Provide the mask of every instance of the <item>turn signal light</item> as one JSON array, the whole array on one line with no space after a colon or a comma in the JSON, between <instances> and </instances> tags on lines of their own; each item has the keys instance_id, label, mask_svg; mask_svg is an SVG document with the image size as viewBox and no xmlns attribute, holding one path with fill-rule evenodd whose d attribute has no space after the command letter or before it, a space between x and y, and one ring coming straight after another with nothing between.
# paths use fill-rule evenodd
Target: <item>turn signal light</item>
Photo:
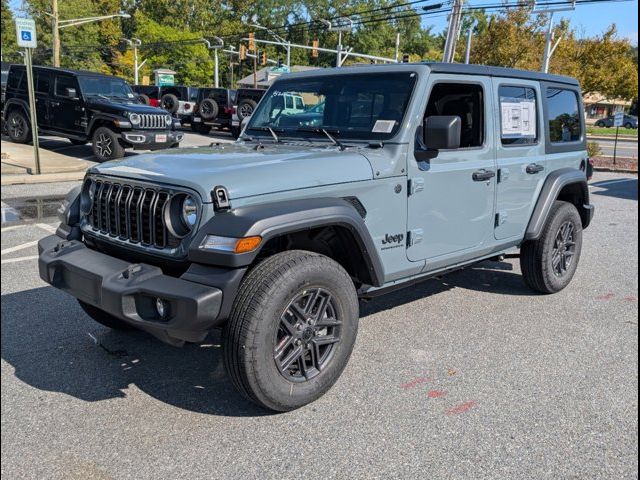
<instances>
[{"instance_id":1,"label":"turn signal light","mask_svg":"<svg viewBox=\"0 0 640 480\"><path fill-rule=\"evenodd\" d=\"M262 240L260 236L253 236L239 239L236 243L235 248L235 254L246 253L255 250L260 244Z\"/></svg>"}]
</instances>

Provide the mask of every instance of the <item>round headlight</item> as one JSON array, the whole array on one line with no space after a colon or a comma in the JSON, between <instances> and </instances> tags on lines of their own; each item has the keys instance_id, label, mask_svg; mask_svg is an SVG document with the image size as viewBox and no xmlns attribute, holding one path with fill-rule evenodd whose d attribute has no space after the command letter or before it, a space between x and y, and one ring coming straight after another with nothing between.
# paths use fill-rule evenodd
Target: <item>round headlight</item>
<instances>
[{"instance_id":1,"label":"round headlight","mask_svg":"<svg viewBox=\"0 0 640 480\"><path fill-rule=\"evenodd\" d=\"M167 114L165 117L166 126L167 125L171 125L172 123L172 119L171 115Z\"/></svg>"},{"instance_id":2,"label":"round headlight","mask_svg":"<svg viewBox=\"0 0 640 480\"><path fill-rule=\"evenodd\" d=\"M131 113L129 116L129 121L130 121L132 125L137 125L140 123L141 119L139 114L135 113Z\"/></svg>"},{"instance_id":3,"label":"round headlight","mask_svg":"<svg viewBox=\"0 0 640 480\"><path fill-rule=\"evenodd\" d=\"M196 224L197 220L197 205L195 201L192 197L187 195L184 199L182 203L182 219L184 222L186 227L190 229Z\"/></svg>"}]
</instances>

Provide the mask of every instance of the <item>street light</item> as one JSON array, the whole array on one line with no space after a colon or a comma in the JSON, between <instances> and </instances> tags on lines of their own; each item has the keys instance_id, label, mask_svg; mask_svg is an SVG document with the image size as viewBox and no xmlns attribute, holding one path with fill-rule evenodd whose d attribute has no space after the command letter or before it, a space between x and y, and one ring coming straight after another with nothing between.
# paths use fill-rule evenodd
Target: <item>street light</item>
<instances>
[{"instance_id":1,"label":"street light","mask_svg":"<svg viewBox=\"0 0 640 480\"><path fill-rule=\"evenodd\" d=\"M121 18L130 18L130 15L126 13L121 13L110 15L88 17L64 20L59 20L58 7L58 0L52 0L52 13L44 13L52 18L53 44L53 63L54 67L60 67L60 41L59 30L64 28L120 17Z\"/></svg>"},{"instance_id":2,"label":"street light","mask_svg":"<svg viewBox=\"0 0 640 480\"><path fill-rule=\"evenodd\" d=\"M248 25L250 26L265 31L268 33L286 49L287 55L287 66L291 72L291 67L290 63L291 59L291 43L287 40L286 40L281 36L274 32L272 30L256 23L254 18L254 23Z\"/></svg>"},{"instance_id":3,"label":"street light","mask_svg":"<svg viewBox=\"0 0 640 480\"><path fill-rule=\"evenodd\" d=\"M326 26L328 31L338 31L338 44L336 48L337 54L336 67L340 67L342 63L342 52L343 48L342 43L342 33L348 31L352 31L353 27L353 22L350 18L344 17L339 17L332 21L324 19L320 19L319 21Z\"/></svg>"},{"instance_id":4,"label":"street light","mask_svg":"<svg viewBox=\"0 0 640 480\"><path fill-rule=\"evenodd\" d=\"M214 49L214 84L215 88L219 88L219 63L218 50L224 48L224 41L220 37L214 36L213 38L217 43L213 45L206 39L201 39L206 45L209 50Z\"/></svg>"},{"instance_id":5,"label":"street light","mask_svg":"<svg viewBox=\"0 0 640 480\"><path fill-rule=\"evenodd\" d=\"M135 38L129 39L123 38L121 40L127 43L133 49L134 59L134 85L139 85L138 79L139 71L146 62L146 58L139 66L138 63L138 47L140 47L142 43L140 39Z\"/></svg>"}]
</instances>

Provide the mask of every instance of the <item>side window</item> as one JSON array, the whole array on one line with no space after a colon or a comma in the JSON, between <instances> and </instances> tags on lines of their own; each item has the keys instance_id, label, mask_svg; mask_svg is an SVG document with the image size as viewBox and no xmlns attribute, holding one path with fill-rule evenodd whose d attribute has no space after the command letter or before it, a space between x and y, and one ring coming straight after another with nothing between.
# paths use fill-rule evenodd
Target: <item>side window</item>
<instances>
[{"instance_id":1,"label":"side window","mask_svg":"<svg viewBox=\"0 0 640 480\"><path fill-rule=\"evenodd\" d=\"M69 76L57 75L55 81L55 95L65 97L67 88L76 89L77 92L77 83L74 77Z\"/></svg>"},{"instance_id":2,"label":"side window","mask_svg":"<svg viewBox=\"0 0 640 480\"><path fill-rule=\"evenodd\" d=\"M461 120L461 141L460 148L470 148L482 146L484 141L484 95L482 86L470 84L438 83L433 88L428 103L425 118L432 116L459 116Z\"/></svg>"},{"instance_id":3,"label":"side window","mask_svg":"<svg viewBox=\"0 0 640 480\"><path fill-rule=\"evenodd\" d=\"M295 97L295 106L297 110L302 110L304 109L304 105L303 101L301 97Z\"/></svg>"},{"instance_id":4,"label":"side window","mask_svg":"<svg viewBox=\"0 0 640 480\"><path fill-rule=\"evenodd\" d=\"M293 99L290 95L286 95L288 96L285 96L285 108L289 109L293 109Z\"/></svg>"},{"instance_id":5,"label":"side window","mask_svg":"<svg viewBox=\"0 0 640 480\"><path fill-rule=\"evenodd\" d=\"M11 75L9 75L8 87L14 89L22 89L26 87L25 75L23 70L16 70L11 71Z\"/></svg>"},{"instance_id":6,"label":"side window","mask_svg":"<svg viewBox=\"0 0 640 480\"><path fill-rule=\"evenodd\" d=\"M536 94L534 88L513 86L499 86L499 92L501 127L501 141L503 145L529 145L537 143L538 138L537 129L537 119Z\"/></svg>"},{"instance_id":7,"label":"side window","mask_svg":"<svg viewBox=\"0 0 640 480\"><path fill-rule=\"evenodd\" d=\"M36 92L44 94L48 94L50 87L50 78L51 78L49 74L45 72L39 72L36 76Z\"/></svg>"},{"instance_id":8,"label":"side window","mask_svg":"<svg viewBox=\"0 0 640 480\"><path fill-rule=\"evenodd\" d=\"M548 88L546 97L549 127L549 135L551 143L559 143L580 141L582 137L582 131L578 100L576 92L571 90L556 88Z\"/></svg>"}]
</instances>

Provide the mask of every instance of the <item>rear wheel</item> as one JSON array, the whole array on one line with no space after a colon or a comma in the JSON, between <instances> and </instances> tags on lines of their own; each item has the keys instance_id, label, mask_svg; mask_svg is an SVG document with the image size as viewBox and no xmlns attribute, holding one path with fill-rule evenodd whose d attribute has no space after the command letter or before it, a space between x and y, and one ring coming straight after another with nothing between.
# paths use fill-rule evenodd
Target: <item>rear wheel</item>
<instances>
[{"instance_id":1,"label":"rear wheel","mask_svg":"<svg viewBox=\"0 0 640 480\"><path fill-rule=\"evenodd\" d=\"M336 382L346 365L356 338L359 312L356 292L352 280L344 269L330 258L310 252L295 250L277 254L266 259L250 272L242 283L230 318L224 330L224 357L226 369L235 387L247 398L263 407L277 411L288 411L302 406L319 398Z\"/></svg>"},{"instance_id":2,"label":"rear wheel","mask_svg":"<svg viewBox=\"0 0 640 480\"><path fill-rule=\"evenodd\" d=\"M563 201L555 201L541 236L538 240L525 242L521 249L521 268L525 281L529 287L542 293L555 293L565 288L571 281L576 271L580 258L582 243L582 224L580 216L574 205Z\"/></svg>"},{"instance_id":3,"label":"rear wheel","mask_svg":"<svg viewBox=\"0 0 640 480\"><path fill-rule=\"evenodd\" d=\"M110 129L106 127L99 127L94 132L92 139L92 143L93 153L100 162L124 157L124 149L119 141L118 135Z\"/></svg>"},{"instance_id":4,"label":"rear wheel","mask_svg":"<svg viewBox=\"0 0 640 480\"><path fill-rule=\"evenodd\" d=\"M218 115L219 111L219 107L216 101L211 98L207 98L200 103L199 110L201 117L206 120L214 120Z\"/></svg>"},{"instance_id":5,"label":"rear wheel","mask_svg":"<svg viewBox=\"0 0 640 480\"><path fill-rule=\"evenodd\" d=\"M31 139L31 130L29 125L29 121L24 113L19 110L14 110L8 114L7 125L6 127L10 138L14 143L28 143Z\"/></svg>"},{"instance_id":6,"label":"rear wheel","mask_svg":"<svg viewBox=\"0 0 640 480\"><path fill-rule=\"evenodd\" d=\"M179 100L177 96L172 94L166 94L162 96L160 103L162 108L168 111L169 113L174 114L178 111L179 107Z\"/></svg>"},{"instance_id":7,"label":"rear wheel","mask_svg":"<svg viewBox=\"0 0 640 480\"><path fill-rule=\"evenodd\" d=\"M86 314L90 316L95 321L111 329L125 331L134 329L134 327L127 323L94 306L79 300L77 301Z\"/></svg>"},{"instance_id":8,"label":"rear wheel","mask_svg":"<svg viewBox=\"0 0 640 480\"><path fill-rule=\"evenodd\" d=\"M245 118L250 117L257 106L257 102L251 99L243 99L239 104L237 108L237 115L241 122Z\"/></svg>"}]
</instances>

